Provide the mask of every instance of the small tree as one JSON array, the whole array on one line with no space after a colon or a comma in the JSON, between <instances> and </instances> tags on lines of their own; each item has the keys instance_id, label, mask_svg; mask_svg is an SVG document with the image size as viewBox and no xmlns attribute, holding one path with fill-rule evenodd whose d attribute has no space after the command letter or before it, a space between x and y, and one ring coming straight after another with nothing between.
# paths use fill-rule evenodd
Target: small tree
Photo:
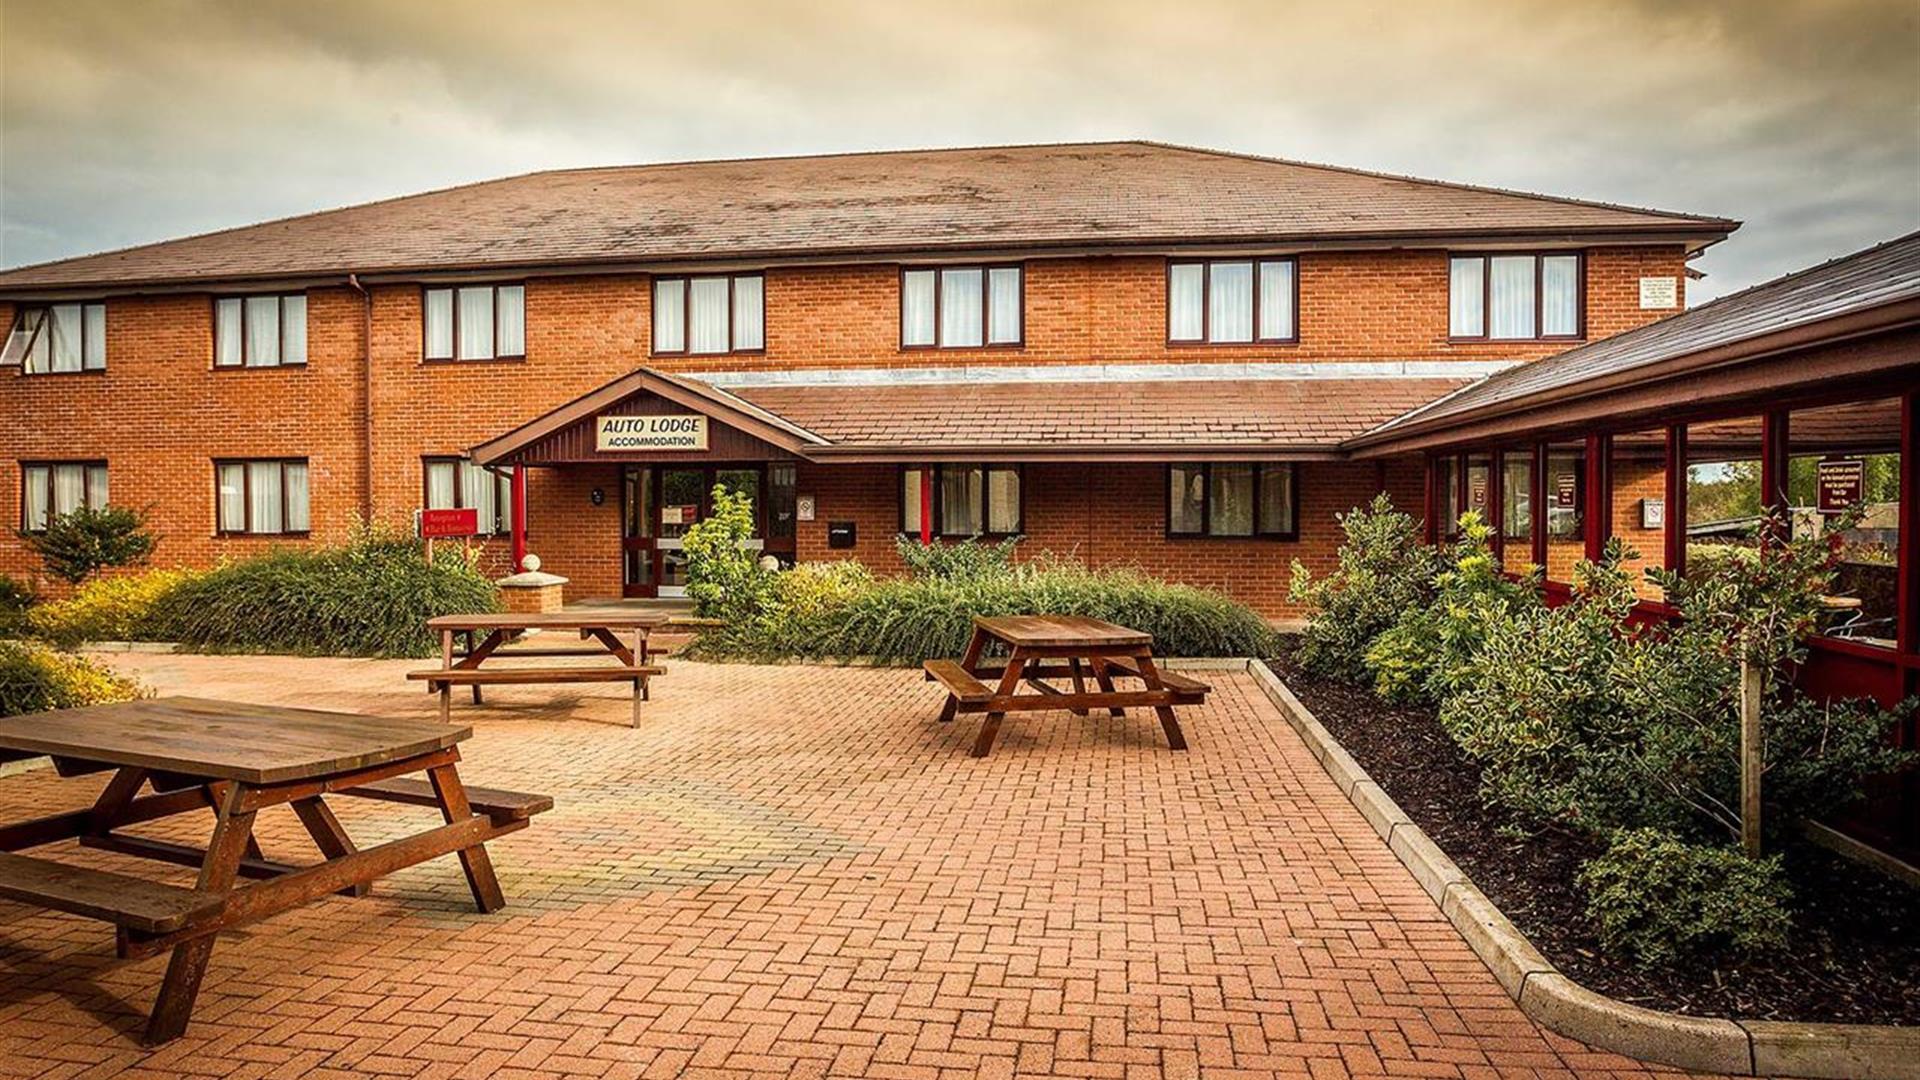
<instances>
[{"instance_id":1,"label":"small tree","mask_svg":"<svg viewBox=\"0 0 1920 1080\"><path fill-rule=\"evenodd\" d=\"M44 531L19 533L25 545L40 556L51 574L70 583L78 584L99 569L137 564L144 561L155 545L154 536L146 529L146 514L124 507L109 506L98 509L83 507L51 518Z\"/></svg>"},{"instance_id":2,"label":"small tree","mask_svg":"<svg viewBox=\"0 0 1920 1080\"><path fill-rule=\"evenodd\" d=\"M733 620L752 616L761 608L766 596L769 575L759 567L758 554L745 545L753 536L755 521L752 498L716 484L712 494L714 512L688 529L682 540L687 562L687 592L700 615Z\"/></svg>"}]
</instances>

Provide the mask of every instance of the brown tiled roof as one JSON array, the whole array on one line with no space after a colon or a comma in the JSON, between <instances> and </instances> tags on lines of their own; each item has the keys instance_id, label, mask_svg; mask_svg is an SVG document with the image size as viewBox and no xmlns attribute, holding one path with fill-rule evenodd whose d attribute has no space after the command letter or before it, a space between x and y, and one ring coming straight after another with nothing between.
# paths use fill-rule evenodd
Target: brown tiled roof
<instances>
[{"instance_id":1,"label":"brown tiled roof","mask_svg":"<svg viewBox=\"0 0 1920 1080\"><path fill-rule=\"evenodd\" d=\"M821 385L737 387L731 392L827 440L830 445L807 453L820 458L881 448L990 447L1060 451L1079 449L1107 452L1162 448L1326 451L1390 417L1463 386L1467 380L1307 378L1068 382L1037 381L850 386Z\"/></svg>"},{"instance_id":2,"label":"brown tiled roof","mask_svg":"<svg viewBox=\"0 0 1920 1080\"><path fill-rule=\"evenodd\" d=\"M1144 142L1117 142L716 161L540 172L1 272L0 290L176 283L459 269L976 250L1425 237L1632 235L1706 244L1738 226L1731 221Z\"/></svg>"},{"instance_id":3,"label":"brown tiled roof","mask_svg":"<svg viewBox=\"0 0 1920 1080\"><path fill-rule=\"evenodd\" d=\"M1920 299L1920 231L1717 299L1639 328L1488 376L1432 405L1396 419L1356 442L1374 443L1405 432L1428 431L1484 417L1489 409L1522 409L1538 398L1581 392L1586 384L1606 385L1654 366L1707 354L1788 331Z\"/></svg>"}]
</instances>

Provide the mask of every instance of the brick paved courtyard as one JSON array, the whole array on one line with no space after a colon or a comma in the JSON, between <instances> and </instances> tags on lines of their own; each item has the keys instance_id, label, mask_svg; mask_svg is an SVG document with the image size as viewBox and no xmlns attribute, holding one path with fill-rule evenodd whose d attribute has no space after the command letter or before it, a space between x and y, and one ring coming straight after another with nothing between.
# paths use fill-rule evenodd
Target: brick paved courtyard
<instances>
[{"instance_id":1,"label":"brick paved courtyard","mask_svg":"<svg viewBox=\"0 0 1920 1080\"><path fill-rule=\"evenodd\" d=\"M1149 718L1082 720L1055 713L1010 720L989 760L966 757L976 721L936 724L937 690L899 670L674 665L637 731L625 728L626 692L612 687L499 689L484 710L456 704L456 719L476 727L462 769L469 783L551 792L558 807L492 848L510 908L491 917L473 914L454 859L384 878L369 899L331 898L221 938L188 1036L150 1054L135 1043L166 960L115 961L105 925L0 902L0 1076L1008 1076L1642 1076L1648 1068L1543 1032L1521 1014L1245 676L1211 673L1216 695L1184 718L1192 752L1171 754ZM411 662L128 655L109 658L160 692L428 716L431 699L400 678ZM0 778L0 819L88 804L101 782L39 771ZM340 817L362 846L431 819L431 811L336 799ZM283 807L261 814L258 832L268 855L306 861L311 842ZM154 874L151 865L68 847L59 857ZM198 822L146 827L152 835L192 841Z\"/></svg>"}]
</instances>

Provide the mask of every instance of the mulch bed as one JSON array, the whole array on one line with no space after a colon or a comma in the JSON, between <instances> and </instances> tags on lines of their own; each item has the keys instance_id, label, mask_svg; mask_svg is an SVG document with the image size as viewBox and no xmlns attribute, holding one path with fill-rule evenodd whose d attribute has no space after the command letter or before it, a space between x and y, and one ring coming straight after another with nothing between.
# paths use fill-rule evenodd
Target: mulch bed
<instances>
[{"instance_id":1,"label":"mulch bed","mask_svg":"<svg viewBox=\"0 0 1920 1080\"><path fill-rule=\"evenodd\" d=\"M1783 954L1741 964L1703 964L1649 972L1603 957L1574 878L1583 862L1599 852L1599 845L1582 835L1523 828L1500 811L1485 806L1478 794L1479 772L1439 726L1434 709L1386 704L1368 689L1307 675L1286 654L1268 663L1335 738L1560 970L1591 989L1634 1004L1698 1016L1882 1024L1920 1024L1920 891L1810 844L1787 853L1796 892L1795 939Z\"/></svg>"}]
</instances>

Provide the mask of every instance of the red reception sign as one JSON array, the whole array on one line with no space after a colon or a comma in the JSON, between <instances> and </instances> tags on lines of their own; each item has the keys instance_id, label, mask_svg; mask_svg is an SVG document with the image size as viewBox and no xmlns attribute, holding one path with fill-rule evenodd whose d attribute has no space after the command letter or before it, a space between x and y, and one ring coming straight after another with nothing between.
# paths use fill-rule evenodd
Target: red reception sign
<instances>
[{"instance_id":1,"label":"red reception sign","mask_svg":"<svg viewBox=\"0 0 1920 1080\"><path fill-rule=\"evenodd\" d=\"M478 534L478 513L476 508L457 509L423 509L419 515L419 533L421 537L430 539L468 537Z\"/></svg>"}]
</instances>

